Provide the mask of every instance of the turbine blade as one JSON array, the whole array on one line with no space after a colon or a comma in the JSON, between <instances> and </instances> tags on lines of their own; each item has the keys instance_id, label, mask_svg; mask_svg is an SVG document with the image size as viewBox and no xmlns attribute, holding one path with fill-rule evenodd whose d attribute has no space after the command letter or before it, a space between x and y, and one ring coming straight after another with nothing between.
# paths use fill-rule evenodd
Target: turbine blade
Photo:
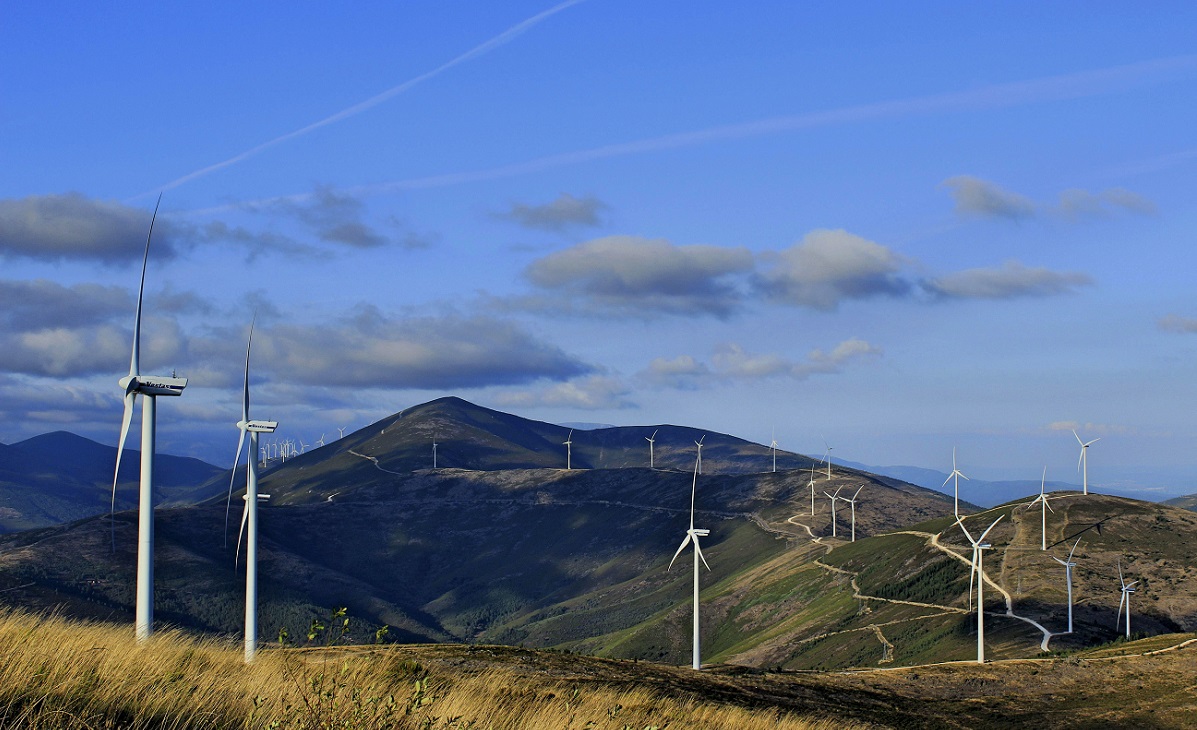
<instances>
[{"instance_id":1,"label":"turbine blade","mask_svg":"<svg viewBox=\"0 0 1197 730\"><path fill-rule=\"evenodd\" d=\"M974 541L969 533L965 527L961 519L958 518L956 522L964 533L966 537L970 544L975 544L980 541Z\"/></svg>"},{"instance_id":2,"label":"turbine blade","mask_svg":"<svg viewBox=\"0 0 1197 730\"><path fill-rule=\"evenodd\" d=\"M692 534L688 533L673 556L667 569L668 570L676 560L681 553L692 538Z\"/></svg>"},{"instance_id":3,"label":"turbine blade","mask_svg":"<svg viewBox=\"0 0 1197 730\"><path fill-rule=\"evenodd\" d=\"M696 537L694 540L694 544L696 552L704 566L710 571L711 570L705 559L700 547L699 541Z\"/></svg>"},{"instance_id":4,"label":"turbine blade","mask_svg":"<svg viewBox=\"0 0 1197 730\"><path fill-rule=\"evenodd\" d=\"M1120 559L1117 564L1119 579L1120 577L1120 582L1123 587L1126 585L1123 576L1120 566Z\"/></svg>"},{"instance_id":5,"label":"turbine blade","mask_svg":"<svg viewBox=\"0 0 1197 730\"><path fill-rule=\"evenodd\" d=\"M1071 562L1074 553L1082 537L1078 537L1073 547L1068 556L1068 561Z\"/></svg>"},{"instance_id":6,"label":"turbine blade","mask_svg":"<svg viewBox=\"0 0 1197 730\"><path fill-rule=\"evenodd\" d=\"M974 556L971 564L970 573L969 602L969 608L971 611L973 604L973 600L974 580L978 572L976 562L976 550L974 547Z\"/></svg>"},{"instance_id":7,"label":"turbine blade","mask_svg":"<svg viewBox=\"0 0 1197 730\"><path fill-rule=\"evenodd\" d=\"M1123 592L1120 602L1118 612L1116 619L1116 629L1120 622L1123 608L1126 602L1127 594Z\"/></svg>"},{"instance_id":8,"label":"turbine blade","mask_svg":"<svg viewBox=\"0 0 1197 730\"><path fill-rule=\"evenodd\" d=\"M1073 429L1072 432L1074 436L1078 442L1083 448L1084 444L1084 443L1080 438L1075 429Z\"/></svg>"},{"instance_id":9,"label":"turbine blade","mask_svg":"<svg viewBox=\"0 0 1197 730\"><path fill-rule=\"evenodd\" d=\"M864 485L861 485L861 486L854 495L852 499L850 501L854 502L856 498L863 489Z\"/></svg>"},{"instance_id":10,"label":"turbine blade","mask_svg":"<svg viewBox=\"0 0 1197 730\"><path fill-rule=\"evenodd\" d=\"M249 504L247 498L243 513L239 533L235 558L235 569L239 562L239 554L243 536L246 528L248 516L248 510Z\"/></svg>"},{"instance_id":11,"label":"turbine blade","mask_svg":"<svg viewBox=\"0 0 1197 730\"><path fill-rule=\"evenodd\" d=\"M946 487L947 484L952 481L953 478L955 474L955 471L953 474L949 474L945 480L942 486Z\"/></svg>"},{"instance_id":12,"label":"turbine blade","mask_svg":"<svg viewBox=\"0 0 1197 730\"><path fill-rule=\"evenodd\" d=\"M239 462L239 457L244 446L246 431L241 429L238 445L232 470L226 503L226 512L224 534L224 547L227 547L227 541L228 525L231 508L231 499L233 492L237 469ZM250 459L256 458L256 455L250 455Z\"/></svg>"},{"instance_id":13,"label":"turbine blade","mask_svg":"<svg viewBox=\"0 0 1197 730\"><path fill-rule=\"evenodd\" d=\"M133 343L129 375L135 376L140 374L139 355L143 296L152 232L162 197L160 192L152 217L148 233L143 260L135 318Z\"/></svg>"},{"instance_id":14,"label":"turbine blade","mask_svg":"<svg viewBox=\"0 0 1197 730\"><path fill-rule=\"evenodd\" d=\"M124 446L130 426L137 393L136 389L126 392L124 399L124 410L120 435L118 442L110 509L110 524L113 550L115 553L115 524L114 519L116 490L119 477L119 470Z\"/></svg>"},{"instance_id":15,"label":"turbine blade","mask_svg":"<svg viewBox=\"0 0 1197 730\"><path fill-rule=\"evenodd\" d=\"M1005 515L1003 514L998 517L980 536L977 541L979 543L983 542L986 536L996 525L999 522L1003 519Z\"/></svg>"},{"instance_id":16,"label":"turbine blade","mask_svg":"<svg viewBox=\"0 0 1197 730\"><path fill-rule=\"evenodd\" d=\"M247 346L243 383L242 421L249 422L249 416L250 394L249 387L249 381L250 357L252 345L252 340L254 325L256 322L256 314L251 322L251 326Z\"/></svg>"}]
</instances>

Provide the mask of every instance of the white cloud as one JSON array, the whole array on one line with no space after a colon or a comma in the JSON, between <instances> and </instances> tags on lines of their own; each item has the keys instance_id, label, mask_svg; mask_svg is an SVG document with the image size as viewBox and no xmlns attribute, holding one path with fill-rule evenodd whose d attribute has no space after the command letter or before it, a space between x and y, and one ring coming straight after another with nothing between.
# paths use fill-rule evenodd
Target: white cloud
<instances>
[{"instance_id":1,"label":"white cloud","mask_svg":"<svg viewBox=\"0 0 1197 730\"><path fill-rule=\"evenodd\" d=\"M151 218L151 212L112 201L93 200L75 192L57 195L29 196L24 198L0 200L0 256L19 257L47 260L83 259L114 263L137 259L142 256ZM155 239L152 255L161 257L173 255L169 226L155 227Z\"/></svg>"},{"instance_id":2,"label":"white cloud","mask_svg":"<svg viewBox=\"0 0 1197 730\"><path fill-rule=\"evenodd\" d=\"M750 353L737 343L721 343L714 348L710 366L687 354L672 359L656 358L639 375L640 379L653 385L683 389L694 389L711 384L739 381L753 381L776 377L804 380L814 375L840 373L853 362L882 355L882 349L856 337L838 343L829 353L819 348L810 351L805 360L791 360L775 353Z\"/></svg>"},{"instance_id":3,"label":"white cloud","mask_svg":"<svg viewBox=\"0 0 1197 730\"><path fill-rule=\"evenodd\" d=\"M1006 299L1025 297L1042 297L1073 293L1080 287L1092 285L1093 281L1088 275L1077 272L1054 272L1044 268L1031 268L1011 259L998 268L975 268L927 280L921 283L924 289L939 297L959 298Z\"/></svg>"},{"instance_id":4,"label":"white cloud","mask_svg":"<svg viewBox=\"0 0 1197 730\"><path fill-rule=\"evenodd\" d=\"M771 300L826 310L835 309L844 300L883 296L899 296L907 293L911 287L898 273L905 260L890 249L844 230L821 230L809 232L801 242L780 252L762 257L772 266L757 276L758 286Z\"/></svg>"},{"instance_id":5,"label":"white cloud","mask_svg":"<svg viewBox=\"0 0 1197 730\"><path fill-rule=\"evenodd\" d=\"M606 375L596 374L550 385L538 390L507 391L498 395L497 402L503 407L538 407L543 406L562 407L591 410L619 409L635 407L634 403L628 399L629 389L620 379Z\"/></svg>"},{"instance_id":6,"label":"white cloud","mask_svg":"<svg viewBox=\"0 0 1197 730\"><path fill-rule=\"evenodd\" d=\"M649 239L633 236L613 236L593 240L550 254L531 263L525 271L525 276L536 287L573 300L583 308L648 317L660 314L708 314L725 317L739 306L743 296L734 284L734 276L752 271L753 257L745 247L727 248L704 245L679 246L662 239Z\"/></svg>"}]
</instances>

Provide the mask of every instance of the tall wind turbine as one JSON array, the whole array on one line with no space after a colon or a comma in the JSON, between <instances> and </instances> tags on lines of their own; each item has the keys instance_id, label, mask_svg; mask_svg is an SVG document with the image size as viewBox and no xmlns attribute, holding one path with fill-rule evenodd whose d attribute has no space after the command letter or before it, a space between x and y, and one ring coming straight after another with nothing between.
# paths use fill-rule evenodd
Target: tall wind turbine
<instances>
[{"instance_id":1,"label":"tall wind turbine","mask_svg":"<svg viewBox=\"0 0 1197 730\"><path fill-rule=\"evenodd\" d=\"M695 529L694 524L696 481L699 473L698 462L696 461L692 486L692 494L690 516L690 525L682 542L670 563L668 570L687 545L692 541L694 546L693 603L693 635L692 668L696 670L701 670L700 628L699 611L699 561L711 571L701 552L699 538L708 536L710 531L706 529Z\"/></svg>"},{"instance_id":2,"label":"tall wind turbine","mask_svg":"<svg viewBox=\"0 0 1197 730\"><path fill-rule=\"evenodd\" d=\"M825 448L825 453L824 457L827 465L827 479L830 480L831 478L831 458L830 453L833 448L828 445L824 438Z\"/></svg>"},{"instance_id":3,"label":"tall wind turbine","mask_svg":"<svg viewBox=\"0 0 1197 730\"><path fill-rule=\"evenodd\" d=\"M1120 558L1118 564L1118 570L1121 587L1121 596L1118 615L1116 618L1116 627L1121 616L1124 604L1126 613L1125 634L1126 638L1130 639L1131 633L1130 606L1130 595L1135 592L1134 586L1140 581L1134 581L1128 584L1124 578L1120 566Z\"/></svg>"},{"instance_id":4,"label":"tall wind turbine","mask_svg":"<svg viewBox=\"0 0 1197 730\"><path fill-rule=\"evenodd\" d=\"M836 537L837 534L836 529L835 502L839 497L838 496L843 487L838 488L833 496L824 491L824 495L829 498L831 505L831 515L832 537Z\"/></svg>"},{"instance_id":5,"label":"tall wind turbine","mask_svg":"<svg viewBox=\"0 0 1197 730\"><path fill-rule=\"evenodd\" d=\"M1081 539L1082 538L1078 537L1066 560L1061 560L1052 555L1052 559L1064 566L1066 571L1066 575L1068 606L1068 628L1067 633L1073 633L1073 613L1072 590L1072 568L1076 566L1076 563L1072 561L1072 557Z\"/></svg>"},{"instance_id":6,"label":"tall wind turbine","mask_svg":"<svg viewBox=\"0 0 1197 730\"><path fill-rule=\"evenodd\" d=\"M237 558L239 558L242 534L247 533L246 598L245 609L244 654L246 663L254 661L257 644L257 587L258 501L270 495L259 495L257 486L258 472L256 461L252 457L247 459L247 474L245 502L237 546ZM233 484L246 433L250 435L250 454L256 453L260 433L273 433L278 425L277 421L250 421L249 412L250 399L249 382L249 369L253 327L251 322L243 383L242 414L241 420L236 424L240 433L226 505L226 522L225 537L227 546L227 531Z\"/></svg>"},{"instance_id":7,"label":"tall wind turbine","mask_svg":"<svg viewBox=\"0 0 1197 730\"><path fill-rule=\"evenodd\" d=\"M650 469L655 468L654 459L654 449L655 437L659 429L654 431L652 437L645 437L648 442L650 446Z\"/></svg>"},{"instance_id":8,"label":"tall wind turbine","mask_svg":"<svg viewBox=\"0 0 1197 730\"><path fill-rule=\"evenodd\" d=\"M435 439L435 434L432 445L433 469L437 469L437 449L438 445Z\"/></svg>"},{"instance_id":9,"label":"tall wind turbine","mask_svg":"<svg viewBox=\"0 0 1197 730\"><path fill-rule=\"evenodd\" d=\"M953 446L953 469L943 484L945 487L948 482L955 479L954 495L954 515L958 520L960 519L958 506L959 498L959 479L963 478L968 481L968 477L958 470L956 460L956 450Z\"/></svg>"},{"instance_id":10,"label":"tall wind turbine","mask_svg":"<svg viewBox=\"0 0 1197 730\"><path fill-rule=\"evenodd\" d=\"M970 605L971 603L973 580L977 578L977 632L978 636L977 653L977 663L983 664L985 660L984 649L984 608L983 589L984 583L983 560L983 551L992 547L989 543L984 542L985 537L1005 515L1000 515L975 541L965 527L962 520L956 519L958 524L973 547L970 576Z\"/></svg>"},{"instance_id":11,"label":"tall wind turbine","mask_svg":"<svg viewBox=\"0 0 1197 730\"><path fill-rule=\"evenodd\" d=\"M1087 442L1085 442L1079 437L1074 428L1073 432L1074 436L1080 445L1080 455L1078 461L1078 470L1083 469L1083 494L1088 495L1087 476L1087 449L1095 442L1101 440L1100 437Z\"/></svg>"},{"instance_id":12,"label":"tall wind turbine","mask_svg":"<svg viewBox=\"0 0 1197 730\"><path fill-rule=\"evenodd\" d=\"M855 543L855 506L857 497L865 485L862 485L853 496L852 498L840 498L844 501L848 502L851 506L851 541Z\"/></svg>"},{"instance_id":13,"label":"tall wind turbine","mask_svg":"<svg viewBox=\"0 0 1197 730\"><path fill-rule=\"evenodd\" d=\"M138 516L138 538L135 630L137 641L145 641L153 632L153 555L154 533L153 506L153 477L155 442L156 396L179 396L188 383L186 378L141 375L140 369L140 341L143 297L150 242L158 208L156 205L147 237L135 317L130 370L128 376L120 379L119 384L124 391L124 409L115 465L110 519L114 520L116 488L122 453L129 430L137 395L142 395L141 462ZM112 525L112 548L115 553L115 521Z\"/></svg>"},{"instance_id":14,"label":"tall wind turbine","mask_svg":"<svg viewBox=\"0 0 1197 730\"><path fill-rule=\"evenodd\" d=\"M705 440L705 433L699 440L694 442L697 447L697 463L696 468L697 470L697 474L702 474L702 466L701 451L703 444L703 440Z\"/></svg>"},{"instance_id":15,"label":"tall wind turbine","mask_svg":"<svg viewBox=\"0 0 1197 730\"><path fill-rule=\"evenodd\" d=\"M1046 552L1046 511L1051 510L1054 514L1054 509L1050 508L1044 489L1046 470L1045 465L1041 479L1041 491L1039 496L1027 505L1028 511L1036 503L1041 503L1041 550Z\"/></svg>"},{"instance_id":16,"label":"tall wind turbine","mask_svg":"<svg viewBox=\"0 0 1197 730\"><path fill-rule=\"evenodd\" d=\"M572 469L571 461L572 455L572 432L573 432L572 428L567 436L567 440L562 444L567 446L567 471Z\"/></svg>"},{"instance_id":17,"label":"tall wind turbine","mask_svg":"<svg viewBox=\"0 0 1197 730\"><path fill-rule=\"evenodd\" d=\"M811 469L811 474L809 483L809 487L811 491L811 516L815 516L815 477L814 479L816 463L812 460Z\"/></svg>"},{"instance_id":18,"label":"tall wind turbine","mask_svg":"<svg viewBox=\"0 0 1197 730\"><path fill-rule=\"evenodd\" d=\"M772 472L776 473L777 469L776 460L776 456L777 448L778 444L775 438L775 432L772 433L771 439L771 443L770 447L772 451Z\"/></svg>"}]
</instances>

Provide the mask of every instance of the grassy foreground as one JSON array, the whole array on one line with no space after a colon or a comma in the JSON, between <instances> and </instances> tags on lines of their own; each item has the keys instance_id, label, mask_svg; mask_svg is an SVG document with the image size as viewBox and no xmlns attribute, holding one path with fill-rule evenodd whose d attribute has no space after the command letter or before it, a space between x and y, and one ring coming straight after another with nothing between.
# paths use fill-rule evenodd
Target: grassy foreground
<instances>
[{"instance_id":1,"label":"grassy foreground","mask_svg":"<svg viewBox=\"0 0 1197 730\"><path fill-rule=\"evenodd\" d=\"M565 679L496 666L427 669L398 651L382 647L363 649L293 649L264 651L253 665L244 665L239 645L196 638L174 631L160 632L144 645L134 642L132 626L77 622L0 609L0 728L352 728L491 729L524 728L644 730L648 728L710 728L824 730L865 726L846 722L804 718L772 709L752 709L707 698L693 692L585 681L574 674Z\"/></svg>"}]
</instances>

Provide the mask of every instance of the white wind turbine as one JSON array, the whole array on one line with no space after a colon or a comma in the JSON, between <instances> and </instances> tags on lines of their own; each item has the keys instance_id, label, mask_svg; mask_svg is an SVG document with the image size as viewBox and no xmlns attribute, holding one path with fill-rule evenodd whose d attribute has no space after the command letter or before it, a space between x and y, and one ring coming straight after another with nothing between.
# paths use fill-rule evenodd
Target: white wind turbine
<instances>
[{"instance_id":1,"label":"white wind turbine","mask_svg":"<svg viewBox=\"0 0 1197 730\"><path fill-rule=\"evenodd\" d=\"M1039 496L1027 505L1028 511L1036 503L1041 503L1041 550L1046 552L1046 511L1051 510L1054 514L1054 509L1050 508L1044 489L1046 470L1045 465L1041 479L1041 491Z\"/></svg>"},{"instance_id":2,"label":"white wind turbine","mask_svg":"<svg viewBox=\"0 0 1197 730\"><path fill-rule=\"evenodd\" d=\"M808 485L811 491L811 516L815 516L815 477L814 479L816 464L812 459L810 480Z\"/></svg>"},{"instance_id":3,"label":"white wind turbine","mask_svg":"<svg viewBox=\"0 0 1197 730\"><path fill-rule=\"evenodd\" d=\"M827 466L827 479L830 480L831 478L831 457L830 453L833 448L828 445L824 438L825 448L825 453L824 458L826 462Z\"/></svg>"},{"instance_id":4,"label":"white wind turbine","mask_svg":"<svg viewBox=\"0 0 1197 730\"><path fill-rule=\"evenodd\" d=\"M433 469L437 469L437 450L438 444L435 439L435 434L432 445Z\"/></svg>"},{"instance_id":5,"label":"white wind turbine","mask_svg":"<svg viewBox=\"0 0 1197 730\"><path fill-rule=\"evenodd\" d=\"M992 547L992 545L984 542L985 537L1005 515L1000 515L975 541L964 526L963 521L958 518L957 523L972 546L973 552L970 574L970 609L971 605L973 581L977 578L977 631L978 635L977 654L977 663L983 664L985 660L984 649L984 609L983 588L984 584L983 559L983 551Z\"/></svg>"},{"instance_id":6,"label":"white wind turbine","mask_svg":"<svg viewBox=\"0 0 1197 730\"><path fill-rule=\"evenodd\" d=\"M837 533L836 527L835 504L839 494L843 487L838 488L833 496L825 491L822 493L829 498L831 505L831 515L832 537L836 537Z\"/></svg>"},{"instance_id":7,"label":"white wind turbine","mask_svg":"<svg viewBox=\"0 0 1197 730\"><path fill-rule=\"evenodd\" d=\"M256 462L250 457L247 461L246 493L243 498L245 502L238 539L235 566L238 561L242 535L247 532L246 598L245 609L244 652L246 663L254 661L257 644L257 584L258 502L270 496L257 493L258 472ZM259 433L273 433L279 424L273 421L254 421L249 418L250 393L249 388L249 368L253 329L251 322L243 383L242 418L237 424L240 434L234 462L226 506L225 540L227 545L228 522L235 476L246 433L250 434L250 455L258 449Z\"/></svg>"},{"instance_id":8,"label":"white wind turbine","mask_svg":"<svg viewBox=\"0 0 1197 730\"><path fill-rule=\"evenodd\" d=\"M572 432L573 432L572 428L567 436L567 440L562 444L567 446L567 471L572 469L571 461L572 455Z\"/></svg>"},{"instance_id":9,"label":"white wind turbine","mask_svg":"<svg viewBox=\"0 0 1197 730\"><path fill-rule=\"evenodd\" d=\"M700 628L699 611L699 561L711 571L701 551L699 538L708 536L710 531L706 529L695 529L694 524L696 481L699 473L698 464L696 460L692 485L692 492L690 516L690 524L685 537L669 564L668 570L687 545L692 541L694 546L693 605L693 635L692 668L696 670L701 670Z\"/></svg>"},{"instance_id":10,"label":"white wind turbine","mask_svg":"<svg viewBox=\"0 0 1197 730\"><path fill-rule=\"evenodd\" d=\"M1072 557L1081 539L1082 538L1078 537L1066 560L1061 560L1052 555L1052 559L1064 566L1066 571L1067 594L1068 604L1068 628L1067 633L1073 633L1073 613L1072 590L1072 568L1076 566L1076 563L1072 561Z\"/></svg>"},{"instance_id":11,"label":"white wind turbine","mask_svg":"<svg viewBox=\"0 0 1197 730\"><path fill-rule=\"evenodd\" d=\"M344 431L349 427L347 426L343 427L338 427L337 429L339 433L338 439L342 439L344 436Z\"/></svg>"},{"instance_id":12,"label":"white wind turbine","mask_svg":"<svg viewBox=\"0 0 1197 730\"><path fill-rule=\"evenodd\" d=\"M840 498L844 501L848 502L851 506L851 522L852 526L851 531L851 541L855 542L855 508L857 496L858 496L864 485L862 485L853 496L852 498Z\"/></svg>"},{"instance_id":13,"label":"white wind turbine","mask_svg":"<svg viewBox=\"0 0 1197 730\"><path fill-rule=\"evenodd\" d=\"M315 446L318 448L323 447L325 444L325 435L327 434L322 434L320 438L316 443Z\"/></svg>"},{"instance_id":14,"label":"white wind turbine","mask_svg":"<svg viewBox=\"0 0 1197 730\"><path fill-rule=\"evenodd\" d=\"M776 473L777 469L776 460L776 455L778 444L775 438L775 430L771 437L771 443L770 447L772 451L772 472Z\"/></svg>"},{"instance_id":15,"label":"white wind turbine","mask_svg":"<svg viewBox=\"0 0 1197 730\"><path fill-rule=\"evenodd\" d=\"M654 449L655 437L659 429L654 431L652 437L645 437L648 442L650 446L650 469L655 468L654 459Z\"/></svg>"},{"instance_id":16,"label":"white wind turbine","mask_svg":"<svg viewBox=\"0 0 1197 730\"><path fill-rule=\"evenodd\" d=\"M958 520L960 519L958 506L959 498L959 479L963 478L968 481L968 477L958 470L956 459L956 450L953 446L953 469L943 484L945 487L949 481L955 480L954 493L954 515Z\"/></svg>"},{"instance_id":17,"label":"white wind turbine","mask_svg":"<svg viewBox=\"0 0 1197 730\"><path fill-rule=\"evenodd\" d=\"M115 495L122 453L129 430L137 396L142 394L141 460L138 520L138 539L135 617L135 633L138 641L145 641L153 632L153 548L154 544L153 481L155 442L156 396L179 396L188 383L186 378L141 375L140 369L140 346L142 306L150 241L157 211L156 206L147 237L135 317L130 370L128 376L120 379L119 384L124 391L124 410L115 466L111 508L112 532L112 548L115 553Z\"/></svg>"},{"instance_id":18,"label":"white wind turbine","mask_svg":"<svg viewBox=\"0 0 1197 730\"><path fill-rule=\"evenodd\" d=\"M701 452L703 444L703 440L705 440L705 433L699 440L694 442L697 447L697 474L702 474L702 465Z\"/></svg>"},{"instance_id":19,"label":"white wind turbine","mask_svg":"<svg viewBox=\"0 0 1197 730\"><path fill-rule=\"evenodd\" d=\"M1140 581L1134 581L1128 584L1124 578L1120 566L1120 558L1118 564L1118 570L1121 587L1121 596L1119 608L1119 613L1116 619L1116 628L1122 613L1123 607L1125 605L1126 618L1125 629L1125 636L1129 639L1131 635L1130 604L1130 595L1135 592L1134 586Z\"/></svg>"},{"instance_id":20,"label":"white wind turbine","mask_svg":"<svg viewBox=\"0 0 1197 730\"><path fill-rule=\"evenodd\" d=\"M1083 494L1088 495L1087 474L1087 449L1095 442L1101 440L1100 437L1087 442L1085 442L1079 437L1074 428L1073 432L1074 436L1080 445L1080 455L1078 459L1078 470L1083 469Z\"/></svg>"}]
</instances>

